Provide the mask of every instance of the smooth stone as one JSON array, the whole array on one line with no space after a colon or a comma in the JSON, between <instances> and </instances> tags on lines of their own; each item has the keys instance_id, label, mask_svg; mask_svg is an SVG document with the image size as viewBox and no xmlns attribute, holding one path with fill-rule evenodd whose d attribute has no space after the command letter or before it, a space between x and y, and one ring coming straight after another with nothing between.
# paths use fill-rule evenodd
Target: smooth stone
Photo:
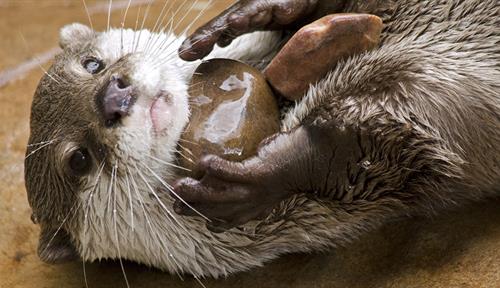
<instances>
[{"instance_id":1,"label":"smooth stone","mask_svg":"<svg viewBox=\"0 0 500 288\"><path fill-rule=\"evenodd\" d=\"M264 71L265 76L275 92L288 99L294 101L300 100L305 94L311 85L323 78L329 71L333 69L338 61L374 48L378 46L383 25L382 21L378 16L367 14L350 14L346 13L328 15L300 29L285 45Z\"/></svg>"},{"instance_id":2,"label":"smooth stone","mask_svg":"<svg viewBox=\"0 0 500 288\"><path fill-rule=\"evenodd\" d=\"M232 161L241 161L255 155L260 142L267 137L279 132L280 122L280 116L277 101L263 75L260 71L246 64L234 60L224 59L212 59L202 63L196 70L190 84L189 94L190 98L191 116L188 126L182 136L180 142L184 154L179 158L181 166L191 170L190 177L200 177L197 163L204 155L213 154Z\"/></svg>"}]
</instances>

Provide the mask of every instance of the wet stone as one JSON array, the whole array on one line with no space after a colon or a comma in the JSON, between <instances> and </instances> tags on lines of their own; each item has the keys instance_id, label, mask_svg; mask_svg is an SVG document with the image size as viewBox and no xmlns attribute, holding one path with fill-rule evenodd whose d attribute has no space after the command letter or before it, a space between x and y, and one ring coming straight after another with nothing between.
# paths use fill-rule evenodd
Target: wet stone
<instances>
[{"instance_id":1,"label":"wet stone","mask_svg":"<svg viewBox=\"0 0 500 288\"><path fill-rule=\"evenodd\" d=\"M280 122L277 101L261 72L251 66L237 61L225 59L212 59L201 64L194 73L189 89L191 113L190 121L183 135L180 143L184 148L183 156L180 157L180 164L184 167L193 171L190 176L195 177L199 174L195 164L205 155L214 154L231 161L241 161L256 154L259 143L267 137L278 132Z\"/></svg>"},{"instance_id":2,"label":"wet stone","mask_svg":"<svg viewBox=\"0 0 500 288\"><path fill-rule=\"evenodd\" d=\"M301 99L311 85L323 78L340 60L359 54L377 47L380 41L380 36L383 26L382 20L375 15L342 13L329 15L303 27L289 40L268 66L264 72L267 79L276 92L289 100L296 101Z\"/></svg>"}]
</instances>

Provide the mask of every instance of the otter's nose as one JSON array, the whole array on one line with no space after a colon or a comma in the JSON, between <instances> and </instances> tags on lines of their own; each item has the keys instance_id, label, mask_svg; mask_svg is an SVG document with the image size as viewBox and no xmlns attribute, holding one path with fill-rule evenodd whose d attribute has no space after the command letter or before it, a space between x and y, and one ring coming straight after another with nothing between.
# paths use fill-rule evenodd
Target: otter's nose
<instances>
[{"instance_id":1,"label":"otter's nose","mask_svg":"<svg viewBox=\"0 0 500 288\"><path fill-rule=\"evenodd\" d=\"M131 107L133 104L132 90L132 86L128 83L121 77L115 74L111 76L109 83L101 97L102 105L101 105L106 127L110 127L117 123L121 118L127 116Z\"/></svg>"}]
</instances>

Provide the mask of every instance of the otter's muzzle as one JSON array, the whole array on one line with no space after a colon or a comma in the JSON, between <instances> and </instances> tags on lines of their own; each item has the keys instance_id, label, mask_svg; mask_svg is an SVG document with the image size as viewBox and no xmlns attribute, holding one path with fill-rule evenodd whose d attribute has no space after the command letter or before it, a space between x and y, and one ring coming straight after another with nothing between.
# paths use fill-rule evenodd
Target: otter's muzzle
<instances>
[{"instance_id":1,"label":"otter's muzzle","mask_svg":"<svg viewBox=\"0 0 500 288\"><path fill-rule=\"evenodd\" d=\"M122 118L127 116L134 102L134 98L132 94L132 85L116 74L113 74L107 86L97 98L98 105L102 113L104 120L105 127L111 127L117 124Z\"/></svg>"}]
</instances>

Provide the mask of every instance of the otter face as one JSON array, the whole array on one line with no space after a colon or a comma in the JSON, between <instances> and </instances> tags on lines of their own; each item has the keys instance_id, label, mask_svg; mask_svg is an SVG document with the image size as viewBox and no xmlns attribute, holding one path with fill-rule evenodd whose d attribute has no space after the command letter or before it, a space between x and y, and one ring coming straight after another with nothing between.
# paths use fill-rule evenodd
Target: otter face
<instances>
[{"instance_id":1,"label":"otter face","mask_svg":"<svg viewBox=\"0 0 500 288\"><path fill-rule=\"evenodd\" d=\"M127 210L127 201L120 201L121 197L128 197L116 191L147 190L153 190L165 184L175 176L173 165L177 143L189 117L187 85L195 67L180 60L176 51L182 40L161 34L153 34L148 31L114 30L98 33L81 24L71 24L61 30L60 45L63 50L41 81L33 98L30 127L31 131L25 165L25 178L29 201L32 208L35 221L40 222L42 229L38 253L44 261L56 262L76 255L70 242L81 245L82 222L73 219L97 222L102 211ZM129 196L130 206L141 199L140 195L135 198ZM143 198L142 205L147 205L147 200ZM101 223L104 230L107 224Z\"/></svg>"}]
</instances>

